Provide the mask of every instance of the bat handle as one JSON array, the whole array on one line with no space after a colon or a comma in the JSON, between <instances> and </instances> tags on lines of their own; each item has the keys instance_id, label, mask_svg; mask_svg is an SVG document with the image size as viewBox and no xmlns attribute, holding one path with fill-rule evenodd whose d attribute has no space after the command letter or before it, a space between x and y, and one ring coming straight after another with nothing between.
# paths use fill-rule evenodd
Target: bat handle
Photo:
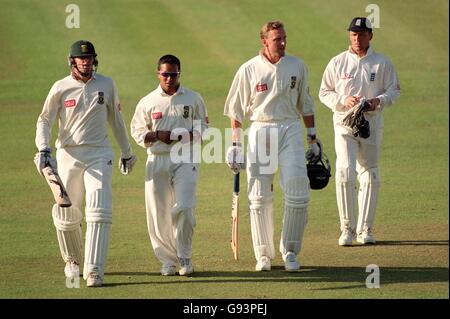
<instances>
[{"instance_id":1,"label":"bat handle","mask_svg":"<svg viewBox=\"0 0 450 319\"><path fill-rule=\"evenodd\" d=\"M235 193L239 193L240 189L240 174L238 171L238 173L234 175L233 184L233 192Z\"/></svg>"}]
</instances>

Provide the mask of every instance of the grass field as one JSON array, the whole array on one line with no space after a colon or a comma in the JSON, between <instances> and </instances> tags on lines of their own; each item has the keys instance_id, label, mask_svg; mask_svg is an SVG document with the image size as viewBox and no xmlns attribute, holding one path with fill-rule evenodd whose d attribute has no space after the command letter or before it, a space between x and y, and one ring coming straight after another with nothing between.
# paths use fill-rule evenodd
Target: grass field
<instances>
[{"instance_id":1,"label":"grass field","mask_svg":"<svg viewBox=\"0 0 450 319\"><path fill-rule=\"evenodd\" d=\"M240 64L254 56L259 49L258 35L260 26L269 19L283 19L288 35L288 52L304 59L309 68L311 92L316 104L318 134L334 167L332 114L318 99L317 95L323 71L330 58L347 48L347 26L353 16L366 15L365 8L371 1L287 1L246 0L100 1L76 0L80 10L80 29L66 29L66 3L61 1L0 0L0 128L2 169L0 173L0 298L84 298L215 299L221 298L304 299L384 299L449 298L449 204L449 160L448 1L377 1L380 11L380 28L375 30L372 44L375 50L388 56L396 67L402 86L402 96L393 107L385 110L385 134L380 164L382 184L375 229L379 244L371 246L338 247L339 226L333 176L327 189L312 192L309 218L300 259L302 267L299 273L285 273L279 254L271 272L255 272L246 199L242 201L241 261L234 261L229 243L230 227L231 174L224 163L202 164L198 194L197 225L194 237L193 258L196 274L192 277L162 277L147 234L144 201L144 176L145 150L132 143L139 160L132 175L123 177L116 168L113 176L114 216L104 288L87 290L82 280L80 289L66 289L61 259L51 216L52 197L43 179L39 177L32 161L35 151L34 138L36 120L51 84L68 74L66 58L70 44L79 39L88 39L94 43L99 56L99 72L114 78L119 88L125 121L128 127L135 107L140 98L156 87L155 63L162 54L171 53L182 58L182 84L201 93L206 102L212 126L224 131L229 121L222 115L224 102L233 77ZM380 289L366 289L366 267L371 263L380 267ZM279 240L282 206L281 191L275 184L275 240Z\"/></svg>"}]
</instances>

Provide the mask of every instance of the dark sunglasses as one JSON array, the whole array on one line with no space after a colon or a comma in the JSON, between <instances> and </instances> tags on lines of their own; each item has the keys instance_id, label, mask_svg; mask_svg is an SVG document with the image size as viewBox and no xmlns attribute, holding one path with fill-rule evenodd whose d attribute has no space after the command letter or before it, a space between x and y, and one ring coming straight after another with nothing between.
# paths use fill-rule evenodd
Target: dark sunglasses
<instances>
[{"instance_id":1,"label":"dark sunglasses","mask_svg":"<svg viewBox=\"0 0 450 319\"><path fill-rule=\"evenodd\" d=\"M176 77L181 73L179 72L159 72L160 75L166 78L168 77L172 77L172 78Z\"/></svg>"}]
</instances>

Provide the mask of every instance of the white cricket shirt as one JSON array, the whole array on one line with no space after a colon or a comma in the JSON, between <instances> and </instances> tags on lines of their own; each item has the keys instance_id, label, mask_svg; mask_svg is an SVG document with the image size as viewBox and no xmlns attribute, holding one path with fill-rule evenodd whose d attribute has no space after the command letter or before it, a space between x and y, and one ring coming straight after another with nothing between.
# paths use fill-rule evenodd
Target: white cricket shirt
<instances>
[{"instance_id":1,"label":"white cricket shirt","mask_svg":"<svg viewBox=\"0 0 450 319\"><path fill-rule=\"evenodd\" d=\"M51 136L51 128L54 121L58 117L59 125L59 130L55 145L58 148L83 145L88 146L112 147L108 137L108 131L107 122L111 125L113 133L118 143L124 158L132 156L131 148L127 134L127 130L120 112L120 105L117 88L114 81L110 78L95 73L90 80L85 83L75 79L70 75L58 81L52 86L44 104L42 113L38 116L35 143L39 150L49 147Z\"/></svg>"},{"instance_id":2,"label":"white cricket shirt","mask_svg":"<svg viewBox=\"0 0 450 319\"><path fill-rule=\"evenodd\" d=\"M180 128L189 131L195 130L203 132L208 126L208 117L205 104L200 94L180 85L176 93L172 95L166 94L160 86L141 99L137 105L134 115L131 122L131 134L137 144L147 149L148 154L156 154L169 153L174 143L169 145L159 141L146 144L144 140L147 133L158 130L165 131L173 131Z\"/></svg>"},{"instance_id":3,"label":"white cricket shirt","mask_svg":"<svg viewBox=\"0 0 450 319\"><path fill-rule=\"evenodd\" d=\"M301 115L314 115L314 104L309 92L307 77L307 69L303 61L295 57L287 55L281 58L278 63L272 64L260 51L259 55L251 59L242 65L237 72L234 78L225 103L224 114L230 118L243 123L245 117L248 117L250 121L258 121L265 122L280 121L288 119L299 119Z\"/></svg>"},{"instance_id":4,"label":"white cricket shirt","mask_svg":"<svg viewBox=\"0 0 450 319\"><path fill-rule=\"evenodd\" d=\"M391 105L400 94L400 84L395 69L388 59L382 55L374 52L370 46L366 55L361 58L349 48L348 50L343 52L330 60L324 72L319 93L319 99L337 115L342 116L347 109L344 107L345 99L349 96L359 95L367 99L378 97L380 100L380 108Z\"/></svg>"}]
</instances>

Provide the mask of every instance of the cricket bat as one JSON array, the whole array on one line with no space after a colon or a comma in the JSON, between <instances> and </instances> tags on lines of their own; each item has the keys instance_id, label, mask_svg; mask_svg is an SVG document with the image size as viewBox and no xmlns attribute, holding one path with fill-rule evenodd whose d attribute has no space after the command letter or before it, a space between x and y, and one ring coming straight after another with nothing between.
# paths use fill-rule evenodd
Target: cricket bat
<instances>
[{"instance_id":1,"label":"cricket bat","mask_svg":"<svg viewBox=\"0 0 450 319\"><path fill-rule=\"evenodd\" d=\"M240 176L239 178L240 173L234 174L233 186L232 209L231 215L232 219L231 245L233 252L235 260L239 260L239 232L238 234L239 226L239 200L240 180Z\"/></svg>"},{"instance_id":2,"label":"cricket bat","mask_svg":"<svg viewBox=\"0 0 450 319\"><path fill-rule=\"evenodd\" d=\"M56 170L54 170L51 166L47 166L41 170L53 194L56 203L61 207L69 207L72 205L66 190L61 180L61 179Z\"/></svg>"}]
</instances>

